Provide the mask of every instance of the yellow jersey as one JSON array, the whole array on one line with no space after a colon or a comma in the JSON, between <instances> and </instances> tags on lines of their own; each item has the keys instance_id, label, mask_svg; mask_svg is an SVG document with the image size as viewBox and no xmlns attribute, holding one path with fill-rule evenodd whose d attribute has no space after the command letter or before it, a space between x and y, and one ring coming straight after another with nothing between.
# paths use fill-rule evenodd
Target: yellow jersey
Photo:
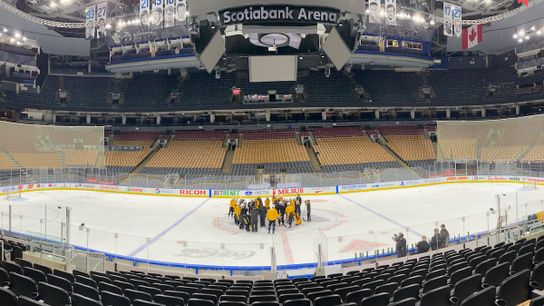
<instances>
[{"instance_id":1,"label":"yellow jersey","mask_svg":"<svg viewBox=\"0 0 544 306\"><path fill-rule=\"evenodd\" d=\"M266 216L269 221L275 221L277 219L278 215L278 213L276 209L274 208L272 208L267 211L267 215Z\"/></svg>"}]
</instances>

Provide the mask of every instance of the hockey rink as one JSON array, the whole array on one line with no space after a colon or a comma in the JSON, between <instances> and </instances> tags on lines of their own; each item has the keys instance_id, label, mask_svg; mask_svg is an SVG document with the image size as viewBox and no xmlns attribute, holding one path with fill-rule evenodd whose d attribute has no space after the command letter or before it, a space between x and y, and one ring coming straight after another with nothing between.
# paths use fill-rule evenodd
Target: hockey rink
<instances>
[{"instance_id":1,"label":"hockey rink","mask_svg":"<svg viewBox=\"0 0 544 306\"><path fill-rule=\"evenodd\" d=\"M12 231L60 241L62 224L66 221L65 205L71 207L71 221L70 242L81 247L146 260L177 263L230 266L270 266L270 248L274 246L278 265L316 262L316 244L321 244L326 259L333 260L353 258L356 252L368 252L393 246L392 235L399 232L405 233L409 244L415 244L423 234L430 239L434 227L442 223L446 224L451 236L480 232L495 228L497 221L497 194L501 194L501 209L507 211L508 223L524 219L527 215L544 209L544 190L523 190L520 184L492 183L443 184L441 185L325 196L303 197L312 201L312 222L305 222L292 228L279 227L273 236L262 227L257 234L240 230L227 215L229 199L163 197L84 191L42 191L23 193L21 198L10 201L3 199L0 203L2 229L8 229L8 206L12 205Z\"/></svg>"}]
</instances>

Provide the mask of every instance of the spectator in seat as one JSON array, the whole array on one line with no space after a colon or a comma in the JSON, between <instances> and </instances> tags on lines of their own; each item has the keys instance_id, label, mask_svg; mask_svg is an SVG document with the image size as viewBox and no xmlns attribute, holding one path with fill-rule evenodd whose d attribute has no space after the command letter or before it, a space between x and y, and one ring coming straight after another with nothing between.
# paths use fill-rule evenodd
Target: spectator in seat
<instances>
[{"instance_id":1,"label":"spectator in seat","mask_svg":"<svg viewBox=\"0 0 544 306\"><path fill-rule=\"evenodd\" d=\"M431 247L428 241L426 236L422 236L421 239L421 241L417 243L416 248L416 254L428 252L429 251Z\"/></svg>"}]
</instances>

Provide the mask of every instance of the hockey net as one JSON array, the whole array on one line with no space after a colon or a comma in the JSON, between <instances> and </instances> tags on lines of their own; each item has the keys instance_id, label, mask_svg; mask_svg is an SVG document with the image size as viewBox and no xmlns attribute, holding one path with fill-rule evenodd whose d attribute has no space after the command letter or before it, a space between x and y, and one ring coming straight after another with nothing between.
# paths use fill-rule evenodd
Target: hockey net
<instances>
[{"instance_id":1,"label":"hockey net","mask_svg":"<svg viewBox=\"0 0 544 306\"><path fill-rule=\"evenodd\" d=\"M525 190L531 191L532 190L537 190L537 184L535 180L533 179L526 178L522 178L522 189Z\"/></svg>"},{"instance_id":2,"label":"hockey net","mask_svg":"<svg viewBox=\"0 0 544 306\"><path fill-rule=\"evenodd\" d=\"M5 199L9 201L10 200L20 199L21 197L21 190L15 186L10 187L6 188L5 195Z\"/></svg>"}]
</instances>

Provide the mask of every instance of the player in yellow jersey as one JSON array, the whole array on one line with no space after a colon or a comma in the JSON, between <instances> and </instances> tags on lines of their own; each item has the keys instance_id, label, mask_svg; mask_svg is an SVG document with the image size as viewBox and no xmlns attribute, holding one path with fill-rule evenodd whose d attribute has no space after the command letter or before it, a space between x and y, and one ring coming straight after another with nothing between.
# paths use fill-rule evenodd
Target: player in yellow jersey
<instances>
[{"instance_id":1,"label":"player in yellow jersey","mask_svg":"<svg viewBox=\"0 0 544 306\"><path fill-rule=\"evenodd\" d=\"M234 216L235 224L237 224L238 225L240 221L239 220L241 213L241 208L239 204L236 204L234 208Z\"/></svg>"},{"instance_id":2,"label":"player in yellow jersey","mask_svg":"<svg viewBox=\"0 0 544 306\"><path fill-rule=\"evenodd\" d=\"M272 227L272 232L274 235L276 225L276 221L278 217L278 212L273 205L269 208L267 212L268 228L268 232L270 235L270 230Z\"/></svg>"},{"instance_id":3,"label":"player in yellow jersey","mask_svg":"<svg viewBox=\"0 0 544 306\"><path fill-rule=\"evenodd\" d=\"M231 201L230 199L229 210L228 216L230 217L234 215L234 209L236 205L236 201L234 197Z\"/></svg>"},{"instance_id":4,"label":"player in yellow jersey","mask_svg":"<svg viewBox=\"0 0 544 306\"><path fill-rule=\"evenodd\" d=\"M288 227L291 228L294 218L294 214L295 210L293 205L290 205L286 207L285 213L287 217L287 219Z\"/></svg>"}]
</instances>

